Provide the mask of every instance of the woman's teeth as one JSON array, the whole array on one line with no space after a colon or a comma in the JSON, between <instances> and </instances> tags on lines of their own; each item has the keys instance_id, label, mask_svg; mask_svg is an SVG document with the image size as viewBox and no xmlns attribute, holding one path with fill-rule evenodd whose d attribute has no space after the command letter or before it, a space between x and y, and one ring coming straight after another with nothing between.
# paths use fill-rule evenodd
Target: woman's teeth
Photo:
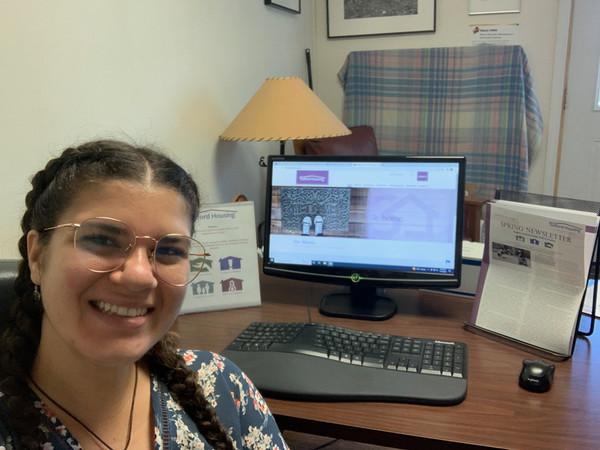
<instances>
[{"instance_id":1,"label":"woman's teeth","mask_svg":"<svg viewBox=\"0 0 600 450\"><path fill-rule=\"evenodd\" d=\"M103 301L93 302L95 308L104 313L109 314L127 317L135 317L144 315L148 312L148 308L128 308L107 303Z\"/></svg>"}]
</instances>

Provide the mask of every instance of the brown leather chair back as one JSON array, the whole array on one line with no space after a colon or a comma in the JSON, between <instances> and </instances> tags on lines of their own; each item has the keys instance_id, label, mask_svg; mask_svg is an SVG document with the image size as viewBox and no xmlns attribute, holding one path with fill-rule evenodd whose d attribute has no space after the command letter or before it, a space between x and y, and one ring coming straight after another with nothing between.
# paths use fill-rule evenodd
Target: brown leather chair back
<instances>
[{"instance_id":1,"label":"brown leather chair back","mask_svg":"<svg viewBox=\"0 0 600 450\"><path fill-rule=\"evenodd\" d=\"M377 155L378 153L376 138L372 127L364 125L362 126L349 127L353 134L345 136L304 140L294 142L295 153L301 155Z\"/></svg>"},{"instance_id":2,"label":"brown leather chair back","mask_svg":"<svg viewBox=\"0 0 600 450\"><path fill-rule=\"evenodd\" d=\"M10 307L16 296L14 284L18 271L18 266L19 260L5 259L7 260L0 260L0 335L2 334L7 326Z\"/></svg>"}]
</instances>

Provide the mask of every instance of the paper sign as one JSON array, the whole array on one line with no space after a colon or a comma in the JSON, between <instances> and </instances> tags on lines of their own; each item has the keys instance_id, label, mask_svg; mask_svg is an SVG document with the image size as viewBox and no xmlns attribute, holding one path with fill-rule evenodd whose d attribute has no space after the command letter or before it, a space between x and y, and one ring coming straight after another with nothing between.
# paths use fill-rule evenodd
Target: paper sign
<instances>
[{"instance_id":1,"label":"paper sign","mask_svg":"<svg viewBox=\"0 0 600 450\"><path fill-rule=\"evenodd\" d=\"M519 24L510 24L508 25L470 25L471 41L473 45L487 44L498 45L518 45L518 32Z\"/></svg>"},{"instance_id":2,"label":"paper sign","mask_svg":"<svg viewBox=\"0 0 600 450\"><path fill-rule=\"evenodd\" d=\"M204 205L197 220L195 238L202 242L210 256L206 257L205 265L196 279L188 287L180 314L254 306L261 304L254 208L254 203L250 201L230 203Z\"/></svg>"}]
</instances>

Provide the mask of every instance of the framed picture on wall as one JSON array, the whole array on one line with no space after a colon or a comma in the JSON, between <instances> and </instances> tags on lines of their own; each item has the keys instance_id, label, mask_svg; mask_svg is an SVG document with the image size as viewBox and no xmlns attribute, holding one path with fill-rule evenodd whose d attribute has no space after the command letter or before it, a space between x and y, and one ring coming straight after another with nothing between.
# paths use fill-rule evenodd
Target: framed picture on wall
<instances>
[{"instance_id":1,"label":"framed picture on wall","mask_svg":"<svg viewBox=\"0 0 600 450\"><path fill-rule=\"evenodd\" d=\"M292 13L301 14L301 0L264 0L265 5L266 5L282 9Z\"/></svg>"},{"instance_id":2,"label":"framed picture on wall","mask_svg":"<svg viewBox=\"0 0 600 450\"><path fill-rule=\"evenodd\" d=\"M327 0L327 25L329 38L355 37L403 33L426 32L435 32L436 4L435 0Z\"/></svg>"}]
</instances>

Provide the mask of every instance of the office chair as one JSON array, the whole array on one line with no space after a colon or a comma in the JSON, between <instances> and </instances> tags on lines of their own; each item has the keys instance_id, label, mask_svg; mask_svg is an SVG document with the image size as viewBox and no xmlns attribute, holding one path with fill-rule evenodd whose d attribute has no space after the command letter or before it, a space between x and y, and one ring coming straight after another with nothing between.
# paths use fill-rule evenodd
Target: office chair
<instances>
[{"instance_id":1,"label":"office chair","mask_svg":"<svg viewBox=\"0 0 600 450\"><path fill-rule=\"evenodd\" d=\"M352 133L350 135L334 137L302 140L294 141L294 150L296 155L378 155L377 141L372 126L362 125L360 126L349 127Z\"/></svg>"},{"instance_id":2,"label":"office chair","mask_svg":"<svg viewBox=\"0 0 600 450\"><path fill-rule=\"evenodd\" d=\"M13 260L6 259L4 260L0 260L0 336L4 331L8 324L8 319L10 307L16 296L16 293L14 288L14 284L18 271L18 265L19 261L15 259Z\"/></svg>"},{"instance_id":3,"label":"office chair","mask_svg":"<svg viewBox=\"0 0 600 450\"><path fill-rule=\"evenodd\" d=\"M562 197L508 190L504 189L497 189L495 195L495 199L512 201L574 210L578 211L591 212L600 215L600 202L591 201ZM597 295L600 272L600 265L598 261L598 257L600 253L600 233L596 233L595 248L588 278L595 280L594 284L592 302L592 318L588 332L578 331L578 334L582 336L589 336L593 334L595 321L594 318L596 313ZM577 326L579 328L580 313ZM586 292L584 290L584 297Z\"/></svg>"}]
</instances>

